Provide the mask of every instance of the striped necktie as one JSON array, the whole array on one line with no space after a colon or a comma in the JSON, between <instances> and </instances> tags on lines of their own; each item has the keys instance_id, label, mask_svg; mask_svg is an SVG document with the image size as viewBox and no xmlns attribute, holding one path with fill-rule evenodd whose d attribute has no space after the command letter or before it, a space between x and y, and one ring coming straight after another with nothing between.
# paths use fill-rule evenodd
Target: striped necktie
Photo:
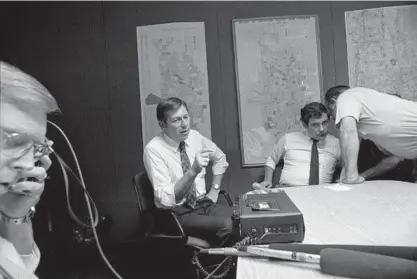
<instances>
[{"instance_id":1,"label":"striped necktie","mask_svg":"<svg viewBox=\"0 0 417 279\"><path fill-rule=\"evenodd\" d=\"M181 162L182 169L184 174L191 168L191 166L189 158L186 152L185 145L185 141L181 141L179 147ZM195 185L194 181L193 184L189 189L185 196L186 198L186 202L191 208L195 208L197 199Z\"/></svg>"}]
</instances>

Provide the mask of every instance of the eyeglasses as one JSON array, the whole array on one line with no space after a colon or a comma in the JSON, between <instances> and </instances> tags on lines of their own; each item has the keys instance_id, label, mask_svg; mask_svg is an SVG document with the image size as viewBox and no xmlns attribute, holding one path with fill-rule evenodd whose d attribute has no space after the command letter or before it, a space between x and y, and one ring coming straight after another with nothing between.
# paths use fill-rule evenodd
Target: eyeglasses
<instances>
[{"instance_id":1,"label":"eyeglasses","mask_svg":"<svg viewBox=\"0 0 417 279\"><path fill-rule=\"evenodd\" d=\"M13 159L17 159L27 154L33 147L34 157L35 160L38 160L44 156L50 154L54 152L52 148L52 142L46 138L41 142L35 140L30 136L22 133L12 132L8 132L0 128L0 141L1 145L0 152L4 155Z\"/></svg>"}]
</instances>

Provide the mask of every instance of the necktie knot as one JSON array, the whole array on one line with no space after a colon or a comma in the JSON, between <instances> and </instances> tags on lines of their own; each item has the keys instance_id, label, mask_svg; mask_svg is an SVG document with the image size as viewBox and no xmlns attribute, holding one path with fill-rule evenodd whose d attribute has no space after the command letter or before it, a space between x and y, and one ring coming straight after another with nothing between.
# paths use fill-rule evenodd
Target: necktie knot
<instances>
[{"instance_id":1,"label":"necktie knot","mask_svg":"<svg viewBox=\"0 0 417 279\"><path fill-rule=\"evenodd\" d=\"M185 150L185 142L183 141L181 141L179 145L179 151L181 151Z\"/></svg>"}]
</instances>

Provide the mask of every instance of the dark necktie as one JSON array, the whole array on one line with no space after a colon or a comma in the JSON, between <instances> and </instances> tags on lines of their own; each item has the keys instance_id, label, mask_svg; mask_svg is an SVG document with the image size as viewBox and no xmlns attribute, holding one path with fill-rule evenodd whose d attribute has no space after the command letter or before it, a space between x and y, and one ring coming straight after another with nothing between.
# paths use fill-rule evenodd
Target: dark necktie
<instances>
[{"instance_id":1,"label":"dark necktie","mask_svg":"<svg viewBox=\"0 0 417 279\"><path fill-rule=\"evenodd\" d=\"M185 145L185 141L181 141L179 147L181 162L182 169L184 174L191 168L191 166L189 158L186 152ZM197 198L196 195L195 183L193 181L193 184L188 191L185 196L186 198L186 202L191 208L195 208Z\"/></svg>"},{"instance_id":2,"label":"dark necktie","mask_svg":"<svg viewBox=\"0 0 417 279\"><path fill-rule=\"evenodd\" d=\"M317 144L318 141L316 139L312 139L313 142L311 152L310 171L309 181L309 185L318 185L319 183L319 160Z\"/></svg>"}]
</instances>

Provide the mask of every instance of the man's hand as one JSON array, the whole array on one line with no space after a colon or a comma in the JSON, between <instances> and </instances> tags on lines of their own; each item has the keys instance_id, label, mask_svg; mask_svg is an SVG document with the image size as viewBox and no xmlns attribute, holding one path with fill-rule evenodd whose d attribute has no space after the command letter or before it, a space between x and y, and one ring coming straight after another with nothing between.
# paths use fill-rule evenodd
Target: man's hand
<instances>
[{"instance_id":1,"label":"man's hand","mask_svg":"<svg viewBox=\"0 0 417 279\"><path fill-rule=\"evenodd\" d=\"M273 187L272 181L268 181L266 180L260 183L256 183L256 182L252 185L255 190L258 189L269 189Z\"/></svg>"},{"instance_id":2,"label":"man's hand","mask_svg":"<svg viewBox=\"0 0 417 279\"><path fill-rule=\"evenodd\" d=\"M364 177L363 177L359 175L358 176L352 177L346 177L342 179L341 180L342 183L347 184L360 184L364 182L365 181Z\"/></svg>"},{"instance_id":3,"label":"man's hand","mask_svg":"<svg viewBox=\"0 0 417 279\"><path fill-rule=\"evenodd\" d=\"M202 168L206 167L209 164L210 160L210 153L214 152L213 151L209 149L203 149L195 155L195 158L192 168L197 174L201 172Z\"/></svg>"},{"instance_id":4,"label":"man's hand","mask_svg":"<svg viewBox=\"0 0 417 279\"><path fill-rule=\"evenodd\" d=\"M28 213L31 207L37 204L44 189L44 181L47 176L46 170L52 165L49 156L44 156L39 160L40 164L29 171L21 171L21 179L30 179L33 181L26 180L15 184L6 192L0 196L0 211L11 217L18 218L22 217Z\"/></svg>"},{"instance_id":5,"label":"man's hand","mask_svg":"<svg viewBox=\"0 0 417 279\"><path fill-rule=\"evenodd\" d=\"M212 188L206 195L206 197L213 201L213 203L216 203L218 199L219 193L221 191L217 190L216 190Z\"/></svg>"}]
</instances>

